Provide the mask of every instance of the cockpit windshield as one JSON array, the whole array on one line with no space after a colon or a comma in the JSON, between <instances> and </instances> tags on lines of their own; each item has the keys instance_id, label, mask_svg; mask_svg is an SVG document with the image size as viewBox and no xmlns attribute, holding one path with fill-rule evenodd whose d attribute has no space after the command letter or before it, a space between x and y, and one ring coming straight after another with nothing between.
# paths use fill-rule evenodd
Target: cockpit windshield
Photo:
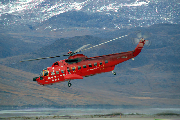
<instances>
[{"instance_id":1,"label":"cockpit windshield","mask_svg":"<svg viewBox=\"0 0 180 120\"><path fill-rule=\"evenodd\" d=\"M42 76L43 76L43 71L41 71L39 75Z\"/></svg>"},{"instance_id":2,"label":"cockpit windshield","mask_svg":"<svg viewBox=\"0 0 180 120\"><path fill-rule=\"evenodd\" d=\"M41 71L40 76L48 76L48 72L46 68L45 70Z\"/></svg>"}]
</instances>

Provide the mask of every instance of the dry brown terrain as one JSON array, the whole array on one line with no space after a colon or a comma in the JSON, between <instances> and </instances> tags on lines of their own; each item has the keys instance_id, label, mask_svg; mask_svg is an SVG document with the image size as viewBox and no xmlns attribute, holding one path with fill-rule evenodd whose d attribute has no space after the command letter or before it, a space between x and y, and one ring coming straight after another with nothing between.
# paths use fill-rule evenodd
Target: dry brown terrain
<instances>
[{"instance_id":1,"label":"dry brown terrain","mask_svg":"<svg viewBox=\"0 0 180 120\"><path fill-rule=\"evenodd\" d=\"M47 106L56 105L60 106L67 105L104 105L124 105L141 106L160 105L164 104L169 105L179 105L180 99L169 97L167 96L172 96L171 94L175 95L179 95L179 93L173 94L174 90L169 88L165 89L156 87L157 82L153 81L153 76L144 76L148 79L150 86L143 86L139 87L139 83L134 81L138 80L138 78L130 75L124 75L113 77L104 77L103 80L95 80L98 78L94 77L85 78L82 80L76 80L72 81L73 85L71 88L67 87L67 82L60 83L50 86L41 86L32 80L33 76L34 77L38 75L27 72L8 67L2 65L0 66L1 74L0 88L1 90L1 100L0 105L3 106ZM135 79L128 82L134 82L135 83L127 85L116 84L112 83L121 77L126 77L130 78ZM134 68L134 70L138 70L140 68ZM112 78L112 81L107 80ZM106 83L100 83L104 81ZM143 67L142 69L143 73ZM163 77L166 78L166 76ZM150 88L153 87L153 89Z\"/></svg>"}]
</instances>

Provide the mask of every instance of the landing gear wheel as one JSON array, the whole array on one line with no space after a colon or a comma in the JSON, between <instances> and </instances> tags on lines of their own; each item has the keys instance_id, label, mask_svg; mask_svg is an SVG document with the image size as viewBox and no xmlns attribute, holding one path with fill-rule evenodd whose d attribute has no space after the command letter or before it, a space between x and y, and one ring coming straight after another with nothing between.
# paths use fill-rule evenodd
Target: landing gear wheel
<instances>
[{"instance_id":1,"label":"landing gear wheel","mask_svg":"<svg viewBox=\"0 0 180 120\"><path fill-rule=\"evenodd\" d=\"M72 84L69 82L68 83L68 87L71 87Z\"/></svg>"},{"instance_id":2,"label":"landing gear wheel","mask_svg":"<svg viewBox=\"0 0 180 120\"><path fill-rule=\"evenodd\" d=\"M113 75L116 75L116 72L112 71Z\"/></svg>"}]
</instances>

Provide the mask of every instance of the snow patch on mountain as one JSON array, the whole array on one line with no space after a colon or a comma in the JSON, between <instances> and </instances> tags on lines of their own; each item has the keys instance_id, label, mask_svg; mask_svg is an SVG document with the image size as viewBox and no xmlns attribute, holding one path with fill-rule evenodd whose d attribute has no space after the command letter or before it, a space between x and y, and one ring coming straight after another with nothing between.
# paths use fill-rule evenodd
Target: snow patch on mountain
<instances>
[{"instance_id":1,"label":"snow patch on mountain","mask_svg":"<svg viewBox=\"0 0 180 120\"><path fill-rule=\"evenodd\" d=\"M127 7L133 6L137 6L148 5L148 3L151 1L143 2L139 2L139 0L136 0L136 1L129 4L125 3L115 2L104 2L104 4L100 3L100 1L97 1L95 4L93 0L88 0L80 2L62 1L62 0L57 2L53 1L43 0L17 0L19 1L10 2L6 4L4 4L0 3L1 8L0 11L0 15L4 14L21 15L28 16L30 13L32 18L32 16L36 17L37 20L41 21L46 20L56 15L70 11L76 10L74 11L76 11L93 12L107 12L111 11L114 12L118 12L118 9L124 6ZM35 20L35 19L30 19L33 20ZM84 7L88 6L87 7L87 8Z\"/></svg>"}]
</instances>

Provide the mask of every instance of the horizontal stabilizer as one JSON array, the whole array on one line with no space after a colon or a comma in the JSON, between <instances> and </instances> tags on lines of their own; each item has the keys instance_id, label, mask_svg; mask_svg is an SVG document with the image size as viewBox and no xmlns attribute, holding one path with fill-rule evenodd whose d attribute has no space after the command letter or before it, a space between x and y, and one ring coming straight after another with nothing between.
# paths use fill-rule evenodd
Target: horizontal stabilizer
<instances>
[{"instance_id":1,"label":"horizontal stabilizer","mask_svg":"<svg viewBox=\"0 0 180 120\"><path fill-rule=\"evenodd\" d=\"M67 79L83 79L83 77L79 75L75 74L67 74L69 75L65 75L64 78Z\"/></svg>"}]
</instances>

